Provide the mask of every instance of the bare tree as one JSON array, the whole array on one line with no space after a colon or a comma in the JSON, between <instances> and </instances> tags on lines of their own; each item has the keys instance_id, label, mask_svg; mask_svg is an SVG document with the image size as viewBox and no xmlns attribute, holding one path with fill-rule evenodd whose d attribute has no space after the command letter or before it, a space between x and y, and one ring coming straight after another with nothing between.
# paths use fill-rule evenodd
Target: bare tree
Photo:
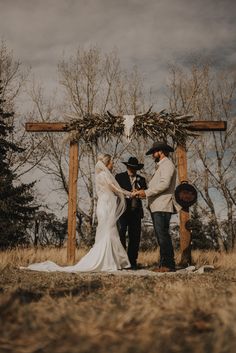
<instances>
[{"instance_id":1,"label":"bare tree","mask_svg":"<svg viewBox=\"0 0 236 353\"><path fill-rule=\"evenodd\" d=\"M11 135L12 142L15 143L22 148L22 153L16 154L12 151L8 156L9 162L13 171L17 176L19 178L32 170L43 157L38 155L37 151L38 147L41 143L41 139L37 137L33 139L25 131L23 126L25 117L23 117L17 104L26 85L30 70L24 67L23 66L20 61L15 59L13 53L7 46L6 42L2 41L0 44L0 75L1 85L3 88L3 97L5 101L4 105L8 111L13 111L14 113L11 119L9 119L9 124L14 128Z\"/></svg>"},{"instance_id":2,"label":"bare tree","mask_svg":"<svg viewBox=\"0 0 236 353\"><path fill-rule=\"evenodd\" d=\"M68 58L63 58L58 65L60 83L64 89L64 97L61 104L56 106L53 101L49 101L45 99L40 88L33 87L31 91L31 97L34 103L34 119L44 121L57 119L58 120L65 120L67 116L72 116L76 119L82 119L86 118L86 114L103 113L108 109L117 114L131 114L143 111L144 102L142 81L136 68L129 75L121 69L119 58L115 52L109 54L103 55L98 48L91 48L87 50L77 50L76 53ZM77 210L78 228L80 234L83 239L93 234L93 228L96 222L95 212L96 206L96 195L94 185L94 169L99 151L110 152L113 156L121 158L126 149L127 142L115 138L108 142L100 141L98 145L79 143L79 177L78 184L79 190ZM46 151L46 157L39 164L39 168L45 173L52 176L56 182L58 190L68 194L68 145L65 137L64 141L59 135L47 133L44 138L44 142L40 145L41 151L43 157Z\"/></svg>"},{"instance_id":3,"label":"bare tree","mask_svg":"<svg viewBox=\"0 0 236 353\"><path fill-rule=\"evenodd\" d=\"M8 104L7 109L11 108L14 103L15 98L18 96L27 77L28 71L23 69L20 61L15 59L12 51L9 50L5 41L2 40L0 44L0 74L1 84L3 88L3 93L2 91L3 96L7 101L6 103Z\"/></svg>"},{"instance_id":4,"label":"bare tree","mask_svg":"<svg viewBox=\"0 0 236 353\"><path fill-rule=\"evenodd\" d=\"M235 192L235 179L234 175L236 158L235 139L235 118L233 112L233 102L235 101L236 83L235 73L223 71L215 73L208 63L200 65L194 65L189 69L185 70L175 66L171 67L170 73L169 94L169 104L171 111L179 112L185 114L193 114L195 119L216 120L227 120L227 131L218 133L213 132L201 135L196 139L188 142L188 150L189 154L191 179L193 179L206 206L209 216L216 226L218 236L221 247L230 249L234 248L236 231L234 228L234 221L236 209ZM228 227L227 239L225 239L225 234L221 225L222 217L227 219Z\"/></svg>"}]
</instances>

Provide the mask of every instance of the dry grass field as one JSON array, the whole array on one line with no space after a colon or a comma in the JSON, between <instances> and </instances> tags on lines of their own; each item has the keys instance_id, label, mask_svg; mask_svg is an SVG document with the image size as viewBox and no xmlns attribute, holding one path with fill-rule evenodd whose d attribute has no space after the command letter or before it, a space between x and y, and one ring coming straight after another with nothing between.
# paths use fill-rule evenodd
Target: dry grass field
<instances>
[{"instance_id":1,"label":"dry grass field","mask_svg":"<svg viewBox=\"0 0 236 353\"><path fill-rule=\"evenodd\" d=\"M155 353L160 352L199 353L203 352L224 353L232 353L236 351L236 255L210 252L193 252L194 262L198 265L210 264L215 266L215 272L200 274L180 274L148 276L117 276L113 274L87 274L43 273L19 270L20 266L49 259L62 265L66 263L66 250L46 249L42 250L24 249L0 253L0 317L1 323L0 352L29 353L77 353L84 352ZM155 267L157 252L140 253L139 262L148 268ZM83 251L78 251L77 260L82 256Z\"/></svg>"}]
</instances>

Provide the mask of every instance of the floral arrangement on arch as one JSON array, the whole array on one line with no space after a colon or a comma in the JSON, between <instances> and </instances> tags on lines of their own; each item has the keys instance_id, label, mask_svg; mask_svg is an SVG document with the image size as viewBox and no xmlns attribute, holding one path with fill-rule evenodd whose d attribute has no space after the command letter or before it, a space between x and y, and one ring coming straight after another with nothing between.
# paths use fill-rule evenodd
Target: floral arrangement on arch
<instances>
[{"instance_id":1,"label":"floral arrangement on arch","mask_svg":"<svg viewBox=\"0 0 236 353\"><path fill-rule=\"evenodd\" d=\"M87 114L81 117L67 114L66 116L70 118L66 128L67 131L71 132L70 139L77 140L81 140L88 142L97 143L100 137L106 141L115 136L120 137L125 136L129 142L132 138L136 138L142 136L145 140L146 138L167 140L167 137L172 138L173 142L180 144L185 142L188 136L196 136L197 134L191 131L190 124L192 116L190 115L183 115L176 113L169 113L165 110L163 110L158 113L152 112L150 108L146 113L135 115L114 115L108 111L104 114Z\"/></svg>"}]
</instances>

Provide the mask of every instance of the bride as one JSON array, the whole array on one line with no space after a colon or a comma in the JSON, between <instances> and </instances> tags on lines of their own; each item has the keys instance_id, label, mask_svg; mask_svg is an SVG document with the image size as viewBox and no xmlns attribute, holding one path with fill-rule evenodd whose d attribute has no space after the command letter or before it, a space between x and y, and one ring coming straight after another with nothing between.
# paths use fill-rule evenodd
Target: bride
<instances>
[{"instance_id":1,"label":"bride","mask_svg":"<svg viewBox=\"0 0 236 353\"><path fill-rule=\"evenodd\" d=\"M30 270L51 272L52 271L69 272L108 271L114 271L130 267L130 265L127 254L120 241L116 223L119 218L125 209L125 199L124 195L130 197L131 193L121 188L112 174L113 163L112 158L109 154L103 154L98 159L98 161L95 167L95 182L98 199L97 206L97 213L98 225L96 230L95 243L91 249L78 263L73 266L68 266L62 267L50 261L32 264L25 268Z\"/></svg>"}]
</instances>

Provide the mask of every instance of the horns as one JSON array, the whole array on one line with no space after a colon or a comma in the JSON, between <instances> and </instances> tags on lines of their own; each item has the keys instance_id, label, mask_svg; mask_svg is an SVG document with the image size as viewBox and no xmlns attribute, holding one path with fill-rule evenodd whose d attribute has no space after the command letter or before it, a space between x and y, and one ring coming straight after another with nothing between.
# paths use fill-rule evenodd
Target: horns
<instances>
[{"instance_id":1,"label":"horns","mask_svg":"<svg viewBox=\"0 0 236 353\"><path fill-rule=\"evenodd\" d=\"M152 109L152 105L146 113L136 115L136 117L144 117L149 115Z\"/></svg>"},{"instance_id":2,"label":"horns","mask_svg":"<svg viewBox=\"0 0 236 353\"><path fill-rule=\"evenodd\" d=\"M152 109L152 105L146 113L136 115L136 117L148 116L150 113ZM121 117L118 115L116 116L111 113L108 111L107 112L107 113L110 117L115 118Z\"/></svg>"},{"instance_id":3,"label":"horns","mask_svg":"<svg viewBox=\"0 0 236 353\"><path fill-rule=\"evenodd\" d=\"M118 118L120 116L116 116L111 113L108 111L107 110L107 114L111 117L114 118Z\"/></svg>"}]
</instances>

